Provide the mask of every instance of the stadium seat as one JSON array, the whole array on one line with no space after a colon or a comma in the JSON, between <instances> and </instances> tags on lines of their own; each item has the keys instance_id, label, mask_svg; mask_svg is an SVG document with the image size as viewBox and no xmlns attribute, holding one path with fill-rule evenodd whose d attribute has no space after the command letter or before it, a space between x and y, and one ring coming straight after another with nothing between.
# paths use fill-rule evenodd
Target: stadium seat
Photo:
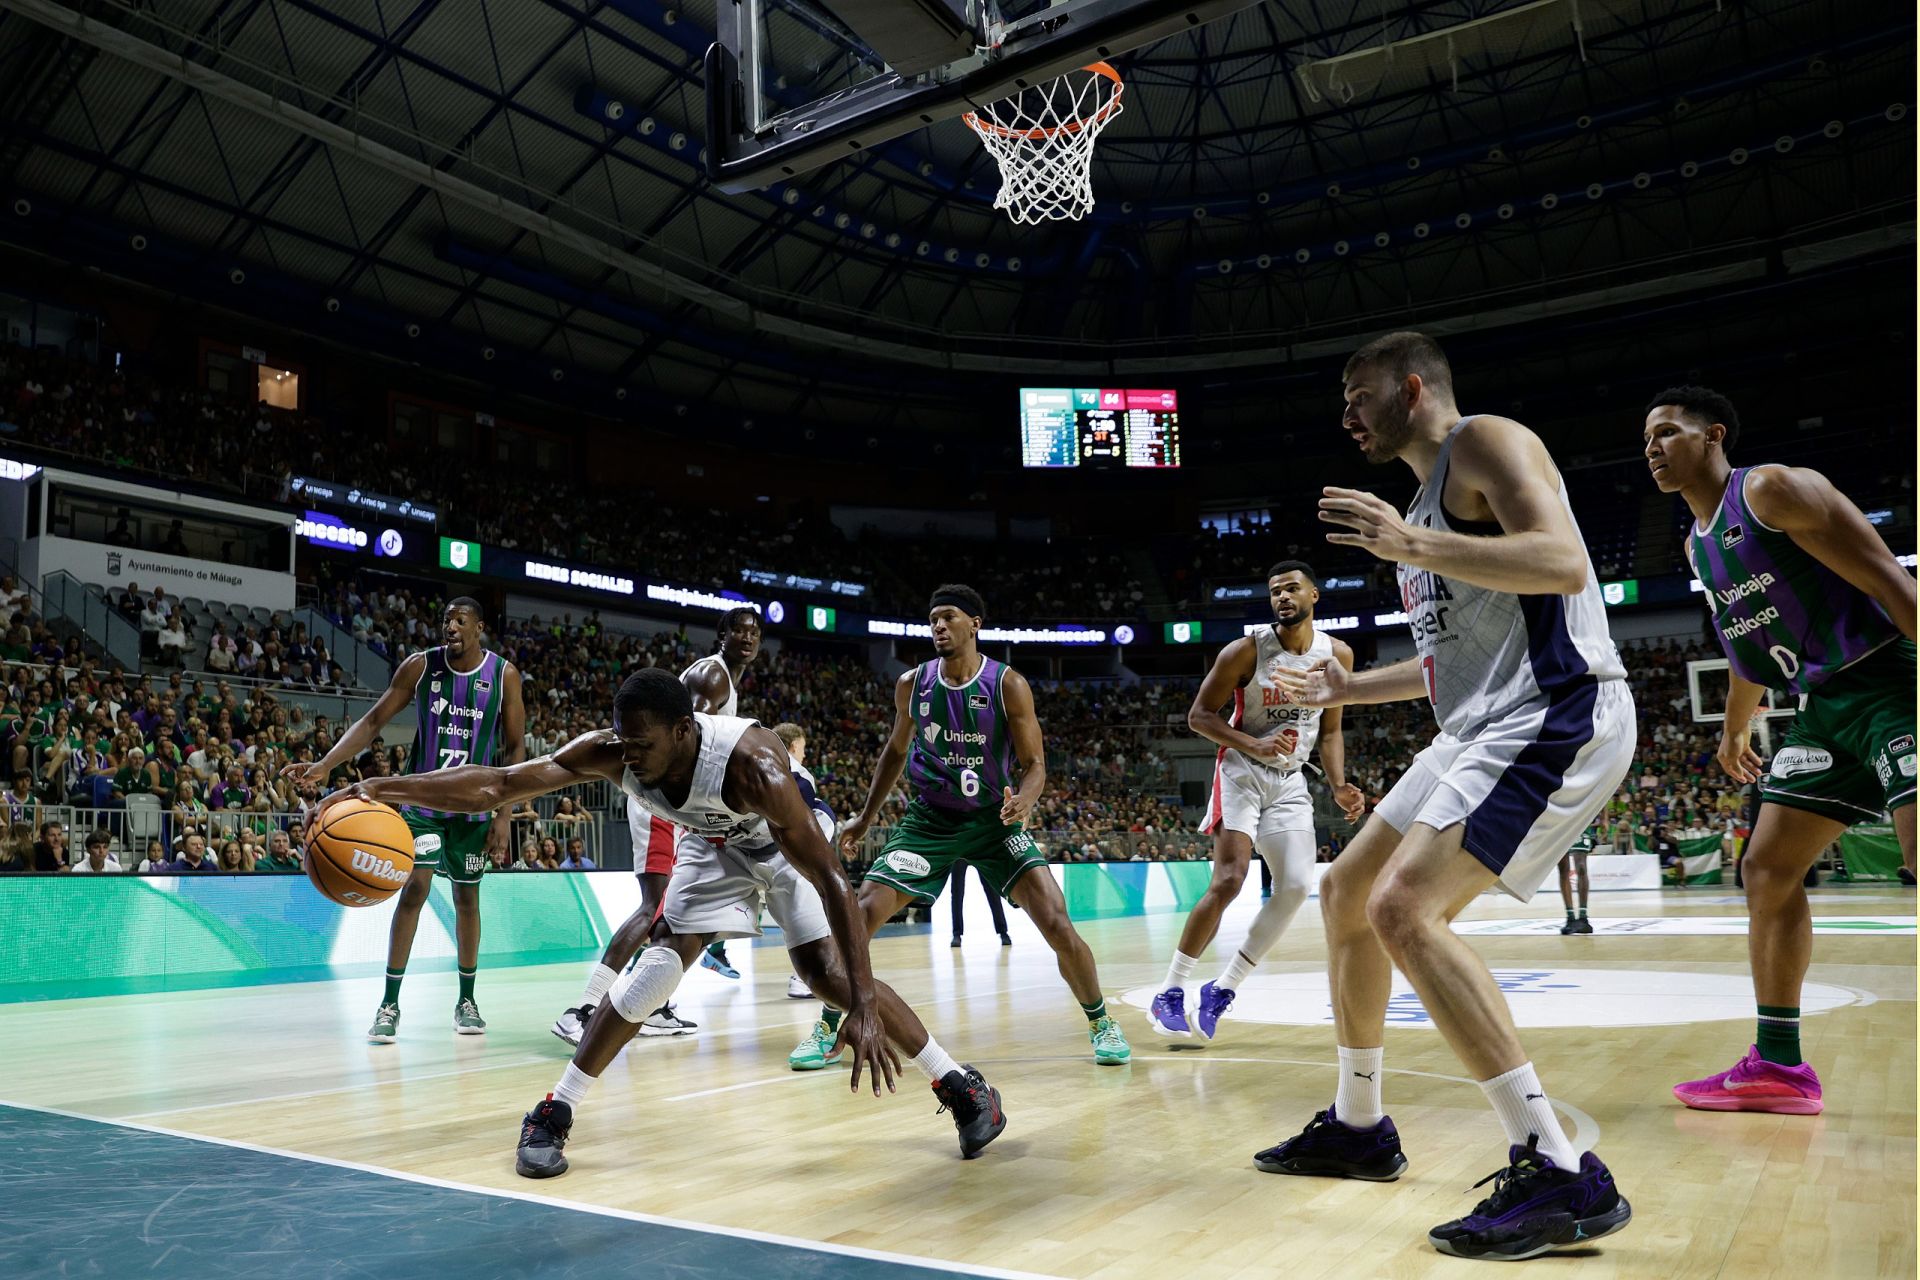
<instances>
[{"instance_id":1,"label":"stadium seat","mask_svg":"<svg viewBox=\"0 0 1920 1280\"><path fill-rule=\"evenodd\" d=\"M162 825L162 805L159 797L149 794L136 794L126 797L127 827L129 841L133 848L142 848L147 840L160 837Z\"/></svg>"}]
</instances>

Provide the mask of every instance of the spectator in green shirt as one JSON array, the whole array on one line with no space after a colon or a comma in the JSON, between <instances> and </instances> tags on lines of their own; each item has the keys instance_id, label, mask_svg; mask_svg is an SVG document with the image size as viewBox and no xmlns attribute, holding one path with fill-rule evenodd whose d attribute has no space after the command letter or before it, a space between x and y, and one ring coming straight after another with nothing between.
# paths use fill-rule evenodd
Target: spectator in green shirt
<instances>
[{"instance_id":1,"label":"spectator in green shirt","mask_svg":"<svg viewBox=\"0 0 1920 1280\"><path fill-rule=\"evenodd\" d=\"M297 871L301 869L301 862L292 852L290 840L287 831L273 830L267 836L267 852L255 864L254 870L264 872L287 871Z\"/></svg>"},{"instance_id":2,"label":"spectator in green shirt","mask_svg":"<svg viewBox=\"0 0 1920 1280\"><path fill-rule=\"evenodd\" d=\"M113 792L114 798L123 801L130 795L155 794L156 782L154 772L148 763L145 751L139 747L132 747L127 753L125 763L114 775Z\"/></svg>"}]
</instances>

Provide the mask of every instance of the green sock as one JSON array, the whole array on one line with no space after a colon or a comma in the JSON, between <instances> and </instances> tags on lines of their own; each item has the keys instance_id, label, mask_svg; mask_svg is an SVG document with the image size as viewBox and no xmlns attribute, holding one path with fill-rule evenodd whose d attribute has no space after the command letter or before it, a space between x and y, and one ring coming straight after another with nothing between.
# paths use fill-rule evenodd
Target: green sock
<instances>
[{"instance_id":1,"label":"green sock","mask_svg":"<svg viewBox=\"0 0 1920 1280\"><path fill-rule=\"evenodd\" d=\"M459 1000L472 1000L477 970L459 969Z\"/></svg>"},{"instance_id":2,"label":"green sock","mask_svg":"<svg viewBox=\"0 0 1920 1280\"><path fill-rule=\"evenodd\" d=\"M843 1011L837 1009L830 1006L823 1006L821 1019L830 1033L836 1032L843 1017Z\"/></svg>"},{"instance_id":3,"label":"green sock","mask_svg":"<svg viewBox=\"0 0 1920 1280\"><path fill-rule=\"evenodd\" d=\"M1575 911L1570 908L1566 911L1567 919L1571 921L1575 919Z\"/></svg>"},{"instance_id":4,"label":"green sock","mask_svg":"<svg viewBox=\"0 0 1920 1280\"><path fill-rule=\"evenodd\" d=\"M1081 1004L1080 1006L1090 1022L1096 1022L1107 1015L1105 1002L1103 998L1091 1005Z\"/></svg>"},{"instance_id":5,"label":"green sock","mask_svg":"<svg viewBox=\"0 0 1920 1280\"><path fill-rule=\"evenodd\" d=\"M1799 1007L1758 1006L1758 1016L1756 1044L1762 1060L1785 1066L1796 1066L1802 1064L1799 1034L1800 1012Z\"/></svg>"},{"instance_id":6,"label":"green sock","mask_svg":"<svg viewBox=\"0 0 1920 1280\"><path fill-rule=\"evenodd\" d=\"M1587 918L1587 908L1583 906L1584 907L1579 908L1579 918L1583 919Z\"/></svg>"},{"instance_id":7,"label":"green sock","mask_svg":"<svg viewBox=\"0 0 1920 1280\"><path fill-rule=\"evenodd\" d=\"M390 969L385 971L385 988L382 1004L397 1004L398 995L405 973L404 969L398 971Z\"/></svg>"}]
</instances>

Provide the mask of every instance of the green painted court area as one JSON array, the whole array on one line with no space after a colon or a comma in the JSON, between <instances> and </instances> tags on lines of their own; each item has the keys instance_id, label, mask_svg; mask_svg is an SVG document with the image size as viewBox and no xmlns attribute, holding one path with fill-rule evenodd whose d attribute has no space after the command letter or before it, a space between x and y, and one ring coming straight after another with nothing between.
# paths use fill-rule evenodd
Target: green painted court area
<instances>
[{"instance_id":1,"label":"green painted court area","mask_svg":"<svg viewBox=\"0 0 1920 1280\"><path fill-rule=\"evenodd\" d=\"M15 1280L43 1277L288 1278L441 1276L465 1279L531 1275L586 1280L665 1274L679 1280L729 1280L743 1276L847 1280L905 1280L973 1274L769 1238L756 1238L430 1182L149 1129L0 1104L0 1143L8 1152L5 1198L0 1200L0 1275Z\"/></svg>"}]
</instances>

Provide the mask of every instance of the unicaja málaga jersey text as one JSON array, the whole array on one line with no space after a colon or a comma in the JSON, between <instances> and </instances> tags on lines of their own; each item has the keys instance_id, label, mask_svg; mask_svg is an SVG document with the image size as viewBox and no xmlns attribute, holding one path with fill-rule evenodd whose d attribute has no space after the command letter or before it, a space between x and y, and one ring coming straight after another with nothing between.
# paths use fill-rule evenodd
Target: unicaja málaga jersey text
<instances>
[{"instance_id":1,"label":"unicaja m\u00e1laga jersey text","mask_svg":"<svg viewBox=\"0 0 1920 1280\"><path fill-rule=\"evenodd\" d=\"M1706 526L1692 525L1686 544L1687 555L1707 596L1714 627L1732 670L1748 681L1788 693L1810 693L1838 671L1898 638L1899 632L1877 602L1821 563L1783 532L1766 527L1752 512L1743 493L1746 477L1761 467L1733 469L1719 508Z\"/></svg>"},{"instance_id":2,"label":"unicaja m\u00e1laga jersey text","mask_svg":"<svg viewBox=\"0 0 1920 1280\"><path fill-rule=\"evenodd\" d=\"M1584 585L1577 594L1519 594L1489 589L1404 564L1396 566L1402 601L1440 729L1458 738L1470 738L1488 724L1543 707L1574 684L1624 678L1624 670L1609 631L1597 580L1588 558ZM1451 451L1470 418L1457 424L1441 446L1432 471L1406 511L1409 525L1473 535L1499 535L1498 524L1449 519L1443 501ZM1556 476L1558 498L1578 535L1563 481Z\"/></svg>"},{"instance_id":3,"label":"unicaja m\u00e1laga jersey text","mask_svg":"<svg viewBox=\"0 0 1920 1280\"><path fill-rule=\"evenodd\" d=\"M953 686L942 680L938 658L922 664L914 673L909 708L915 730L906 768L906 780L916 798L942 810L961 811L1000 807L1005 794L1017 785L1018 771L1001 689L1008 667L983 655L978 673L965 685Z\"/></svg>"},{"instance_id":4,"label":"unicaja m\u00e1laga jersey text","mask_svg":"<svg viewBox=\"0 0 1920 1280\"><path fill-rule=\"evenodd\" d=\"M1252 636L1256 649L1254 674L1245 687L1235 691L1235 708L1231 722L1234 727L1256 739L1278 738L1281 753L1272 759L1248 755L1249 763L1288 772L1296 770L1309 759L1319 733L1322 710L1296 704L1275 679L1278 669L1305 669L1320 661L1333 661L1332 637L1315 629L1306 652L1294 655L1283 646L1276 626L1264 626Z\"/></svg>"},{"instance_id":5,"label":"unicaja m\u00e1laga jersey text","mask_svg":"<svg viewBox=\"0 0 1920 1280\"><path fill-rule=\"evenodd\" d=\"M700 745L688 794L684 802L675 806L659 790L642 786L629 768L622 771L621 789L651 814L689 833L717 844L724 843L735 851L752 858L769 857L779 852L763 816L734 810L726 804L723 794L728 764L741 736L758 722L751 719L694 712L694 720L700 731Z\"/></svg>"},{"instance_id":6,"label":"unicaja m\u00e1laga jersey text","mask_svg":"<svg viewBox=\"0 0 1920 1280\"><path fill-rule=\"evenodd\" d=\"M478 665L463 673L453 669L444 646L424 651L425 668L416 687L414 699L418 725L409 758L408 773L415 774L470 764L493 765L499 763L500 720L505 698L503 675L506 663L492 651L482 651ZM453 816L439 811L409 805L409 812L437 817Z\"/></svg>"}]
</instances>

